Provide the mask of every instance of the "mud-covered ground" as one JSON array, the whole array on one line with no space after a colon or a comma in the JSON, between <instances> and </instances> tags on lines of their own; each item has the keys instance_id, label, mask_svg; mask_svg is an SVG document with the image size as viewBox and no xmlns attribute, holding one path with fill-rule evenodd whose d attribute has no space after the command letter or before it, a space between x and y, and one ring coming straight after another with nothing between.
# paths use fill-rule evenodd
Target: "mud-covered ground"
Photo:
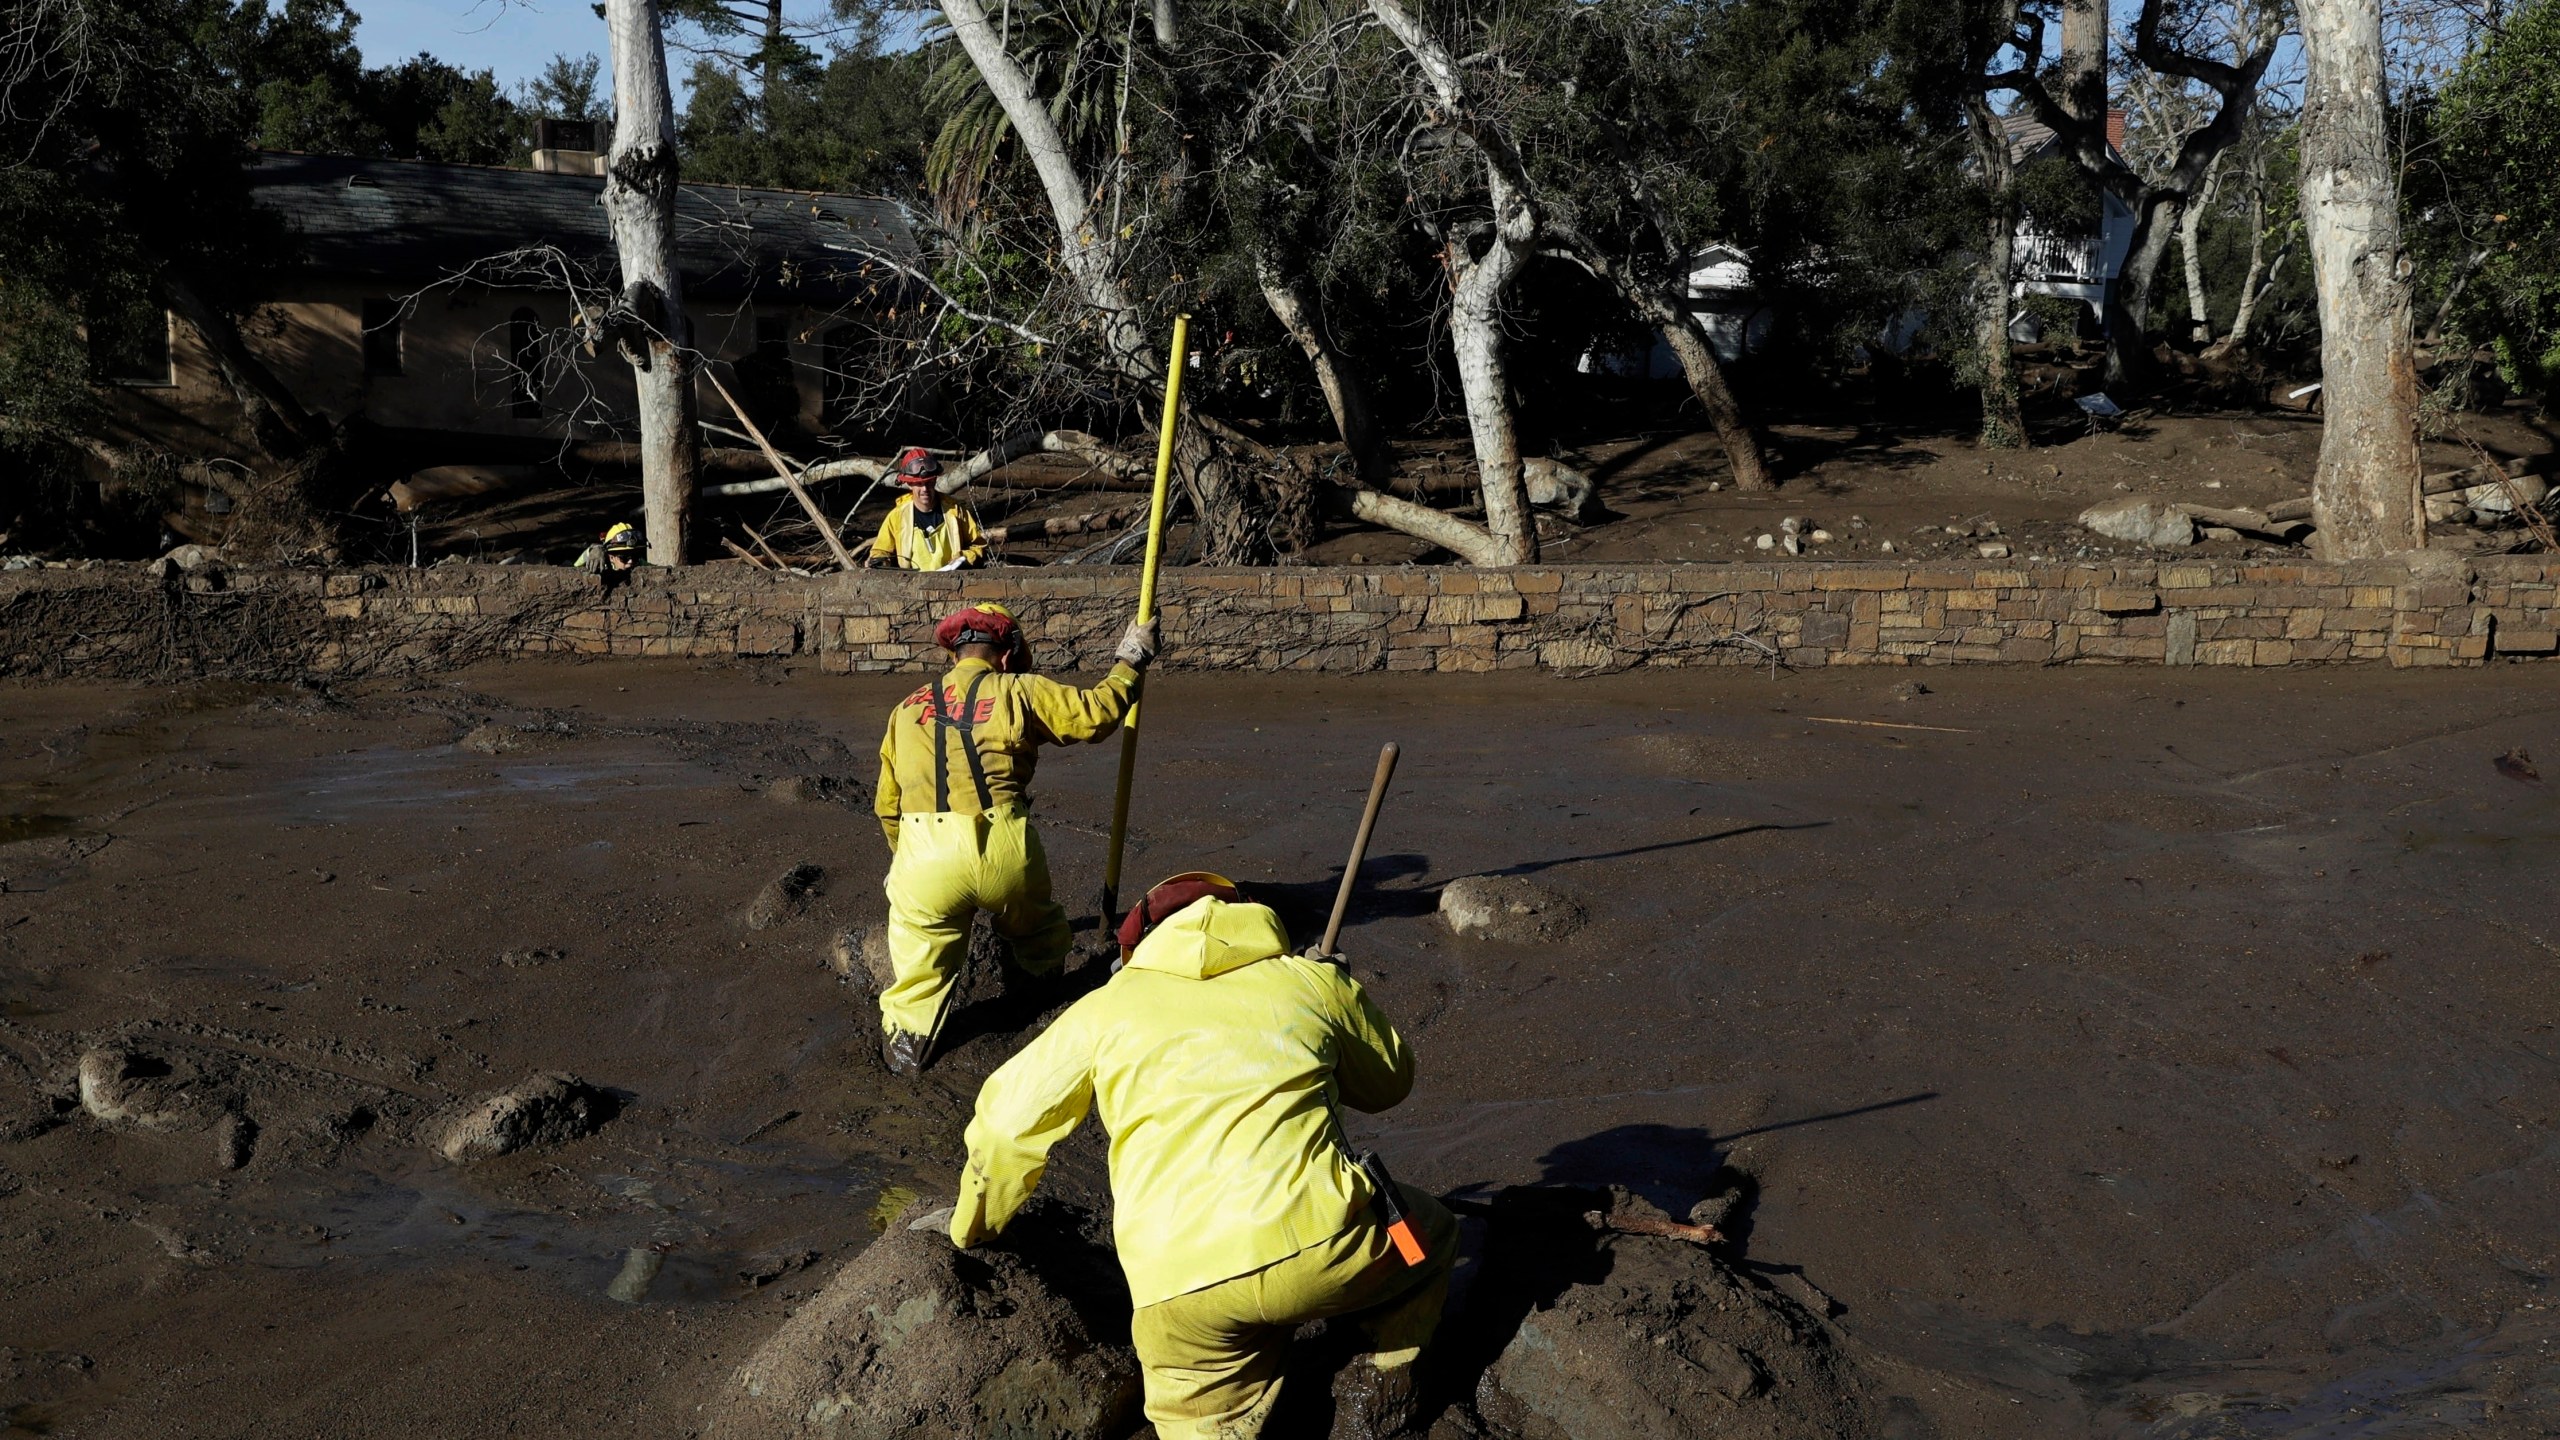
<instances>
[{"instance_id":1,"label":"mud-covered ground","mask_svg":"<svg viewBox=\"0 0 2560 1440\"><path fill-rule=\"evenodd\" d=\"M1302 917L1328 894L1380 741L1406 751L1345 948L1420 1049L1423 1080L1406 1107L1358 1126L1405 1178L1443 1189L1545 1179L1627 1183L1679 1214L1731 1163L1758 1186L1735 1220L1750 1268L1818 1287L1893 1411L1892 1437L2560 1434L2560 899L2560 786L2492 762L2516 747L2560 766L2560 699L2541 668L2461 674L2060 672L1911 673L1447 679L1161 676L1147 710L1132 879L1203 865L1267 886ZM45 688L0 692L0 1405L7 1432L81 1436L682 1436L735 1365L912 1194L949 1193L972 1083L1005 1048L995 998L961 1017L962 1049L914 1087L876 1069L867 1002L822 963L836 934L879 915L883 851L867 807L880 716L912 681L627 663L493 668L403 688ZM458 1168L429 1153L437 1116L468 1097L555 1068L614 1092L620 1112L590 1139ZM83 1051L118 1043L195 1078L212 1108L149 1132L57 1111ZM1091 913L1115 746L1053 755L1041 772L1043 822L1064 894ZM1477 873L1521 877L1577 900L1589 923L1535 944L1455 939L1433 914L1440 885ZM760 889L796 863L824 867L818 893L746 923ZM1060 1162L1060 1186L1092 1186L1089 1144Z\"/></svg>"}]
</instances>

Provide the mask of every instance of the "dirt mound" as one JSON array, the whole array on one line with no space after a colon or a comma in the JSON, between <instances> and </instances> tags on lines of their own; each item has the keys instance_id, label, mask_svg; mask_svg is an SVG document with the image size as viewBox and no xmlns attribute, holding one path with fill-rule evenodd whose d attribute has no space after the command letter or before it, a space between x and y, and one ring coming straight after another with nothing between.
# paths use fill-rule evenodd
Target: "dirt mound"
<instances>
[{"instance_id":1,"label":"dirt mound","mask_svg":"<svg viewBox=\"0 0 2560 1440\"><path fill-rule=\"evenodd\" d=\"M1808 1301L1822 1304L1819 1292L1788 1275L1790 1295L1755 1273L1730 1267L1718 1252L1679 1240L1595 1231L1583 1215L1612 1207L1608 1192L1546 1187L1506 1192L1493 1202L1483 1272L1449 1338L1456 1356L1484 1364L1471 1404L1484 1433L1502 1440L1798 1440L1875 1433L1880 1418L1863 1376Z\"/></svg>"},{"instance_id":2,"label":"dirt mound","mask_svg":"<svg viewBox=\"0 0 2560 1440\"><path fill-rule=\"evenodd\" d=\"M764 931L796 919L806 910L809 900L821 892L825 875L822 866L804 862L792 866L760 890L743 913L743 924L751 931Z\"/></svg>"},{"instance_id":3,"label":"dirt mound","mask_svg":"<svg viewBox=\"0 0 2560 1440\"><path fill-rule=\"evenodd\" d=\"M1532 943L1562 939L1581 928L1588 915L1583 906L1571 897L1518 877L1472 876L1450 881L1440 892L1439 911L1451 930L1458 935L1516 943Z\"/></svg>"},{"instance_id":4,"label":"dirt mound","mask_svg":"<svg viewBox=\"0 0 2560 1440\"><path fill-rule=\"evenodd\" d=\"M1681 732L1656 732L1618 739L1615 743L1641 757L1648 767L1673 776L1723 782L1774 780L1801 773L1803 764L1782 737L1748 739Z\"/></svg>"},{"instance_id":5,"label":"dirt mound","mask_svg":"<svg viewBox=\"0 0 2560 1440\"><path fill-rule=\"evenodd\" d=\"M1089 1217L1068 1207L1035 1201L995 1244L962 1253L947 1239L947 1208L899 1218L757 1349L710 1404L712 1440L818 1437L838 1440L936 1440L940 1437L1010 1436L1094 1440L1126 1434L1137 1418L1140 1370L1127 1342L1128 1298L1114 1257Z\"/></svg>"}]
</instances>

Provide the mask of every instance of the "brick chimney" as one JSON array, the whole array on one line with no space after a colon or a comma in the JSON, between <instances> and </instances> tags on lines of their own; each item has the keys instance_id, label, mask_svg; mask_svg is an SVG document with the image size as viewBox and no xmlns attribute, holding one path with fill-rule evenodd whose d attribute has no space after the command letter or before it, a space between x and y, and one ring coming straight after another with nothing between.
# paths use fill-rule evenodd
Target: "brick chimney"
<instances>
[{"instance_id":1,"label":"brick chimney","mask_svg":"<svg viewBox=\"0 0 2560 1440\"><path fill-rule=\"evenodd\" d=\"M605 174L605 151L610 148L611 124L605 121L573 121L544 117L535 121L535 139L531 159L532 168L539 173L599 176Z\"/></svg>"},{"instance_id":2,"label":"brick chimney","mask_svg":"<svg viewBox=\"0 0 2560 1440\"><path fill-rule=\"evenodd\" d=\"M2121 153L2126 137L2127 111L2120 108L2110 108L2107 113L2107 123L2106 134L2109 147Z\"/></svg>"}]
</instances>

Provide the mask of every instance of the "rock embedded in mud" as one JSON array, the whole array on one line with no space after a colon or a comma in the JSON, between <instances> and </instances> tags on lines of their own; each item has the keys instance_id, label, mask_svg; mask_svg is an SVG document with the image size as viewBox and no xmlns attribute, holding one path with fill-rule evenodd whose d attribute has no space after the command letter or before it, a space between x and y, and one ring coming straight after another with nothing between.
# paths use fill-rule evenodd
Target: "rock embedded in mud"
<instances>
[{"instance_id":1,"label":"rock embedded in mud","mask_svg":"<svg viewBox=\"0 0 2560 1440\"><path fill-rule=\"evenodd\" d=\"M246 1166L253 1155L258 1129L256 1123L245 1115L229 1111L215 1122L211 1132L215 1162L222 1170L237 1170Z\"/></svg>"},{"instance_id":2,"label":"rock embedded in mud","mask_svg":"<svg viewBox=\"0 0 2560 1440\"><path fill-rule=\"evenodd\" d=\"M2184 510L2167 501L2146 497L2126 497L2097 503L2080 513L2076 522L2099 535L2124 542L2158 548L2183 548L2196 543L2195 521Z\"/></svg>"},{"instance_id":3,"label":"rock embedded in mud","mask_svg":"<svg viewBox=\"0 0 2560 1440\"><path fill-rule=\"evenodd\" d=\"M1126 1434L1138 1419L1139 1367L1125 1340L1129 1306L1113 1255L1080 1214L1037 1201L992 1245L958 1252L940 1228L897 1224L845 1265L738 1368L709 1406L711 1440L947 1440L991 1436L1097 1440Z\"/></svg>"},{"instance_id":4,"label":"rock embedded in mud","mask_svg":"<svg viewBox=\"0 0 2560 1440\"><path fill-rule=\"evenodd\" d=\"M1583 906L1571 897L1516 877L1470 876L1451 881L1440 891L1439 914L1457 935L1515 943L1556 941L1580 929L1587 917Z\"/></svg>"},{"instance_id":5,"label":"rock embedded in mud","mask_svg":"<svg viewBox=\"0 0 2560 1440\"><path fill-rule=\"evenodd\" d=\"M795 775L776 780L766 785L761 793L765 798L781 804L819 804L859 799L859 787L826 775Z\"/></svg>"},{"instance_id":6,"label":"rock embedded in mud","mask_svg":"<svg viewBox=\"0 0 2560 1440\"><path fill-rule=\"evenodd\" d=\"M1530 1196L1521 1204L1498 1202L1475 1310L1522 1317L1476 1386L1476 1416L1495 1440L1796 1440L1877 1433L1879 1416L1864 1377L1818 1317L1793 1296L1731 1269L1710 1249L1674 1240L1624 1235L1576 1235L1564 1210L1610 1203L1606 1192L1584 1192L1589 1198Z\"/></svg>"},{"instance_id":7,"label":"rock embedded in mud","mask_svg":"<svg viewBox=\"0 0 2560 1440\"><path fill-rule=\"evenodd\" d=\"M815 864L801 863L791 867L759 891L742 918L748 930L759 932L773 928L799 916L805 910L808 899L818 892L824 878L824 870Z\"/></svg>"},{"instance_id":8,"label":"rock embedded in mud","mask_svg":"<svg viewBox=\"0 0 2560 1440\"><path fill-rule=\"evenodd\" d=\"M204 1124L198 1097L190 1091L193 1076L163 1059L118 1046L87 1051L79 1062L79 1094L82 1108L103 1124L153 1131L173 1131Z\"/></svg>"},{"instance_id":9,"label":"rock embedded in mud","mask_svg":"<svg viewBox=\"0 0 2560 1440\"><path fill-rule=\"evenodd\" d=\"M445 1160L458 1163L504 1155L530 1147L562 1143L592 1133L611 1117L616 1107L610 1095L566 1072L537 1073L516 1085L477 1099L443 1127L434 1147Z\"/></svg>"},{"instance_id":10,"label":"rock embedded in mud","mask_svg":"<svg viewBox=\"0 0 2560 1440\"><path fill-rule=\"evenodd\" d=\"M894 979L894 968L886 942L885 925L856 926L839 934L831 945L828 965L838 976L863 987L875 997L884 991Z\"/></svg>"}]
</instances>

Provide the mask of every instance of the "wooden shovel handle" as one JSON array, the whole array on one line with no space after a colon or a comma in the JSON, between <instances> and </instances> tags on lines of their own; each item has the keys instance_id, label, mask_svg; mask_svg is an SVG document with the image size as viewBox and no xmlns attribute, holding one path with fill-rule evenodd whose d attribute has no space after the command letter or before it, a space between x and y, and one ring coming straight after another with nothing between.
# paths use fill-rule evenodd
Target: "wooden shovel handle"
<instances>
[{"instance_id":1,"label":"wooden shovel handle","mask_svg":"<svg viewBox=\"0 0 2560 1440\"><path fill-rule=\"evenodd\" d=\"M1382 747L1366 805L1321 943L1316 953L1320 956L1332 956L1363 861L1399 755L1399 746L1391 740Z\"/></svg>"}]
</instances>

